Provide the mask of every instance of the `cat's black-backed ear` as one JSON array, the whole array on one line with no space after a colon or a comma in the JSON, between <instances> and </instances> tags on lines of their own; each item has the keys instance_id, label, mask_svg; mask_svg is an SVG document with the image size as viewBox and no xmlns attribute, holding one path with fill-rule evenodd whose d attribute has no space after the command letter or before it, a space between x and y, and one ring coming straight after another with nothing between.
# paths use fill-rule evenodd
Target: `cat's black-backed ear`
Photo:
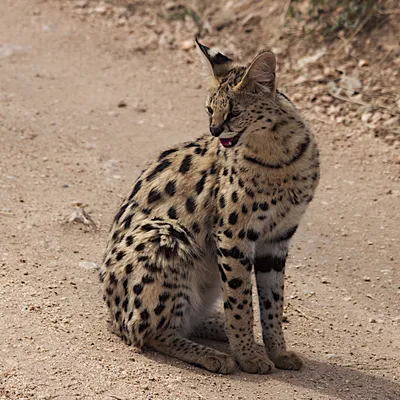
<instances>
[{"instance_id":1,"label":"cat's black-backed ear","mask_svg":"<svg viewBox=\"0 0 400 400\"><path fill-rule=\"evenodd\" d=\"M195 40L200 55L202 59L203 64L210 73L217 78L225 76L228 73L232 66L233 60L219 52L206 46L201 44L196 37Z\"/></svg>"},{"instance_id":2,"label":"cat's black-backed ear","mask_svg":"<svg viewBox=\"0 0 400 400\"><path fill-rule=\"evenodd\" d=\"M264 51L255 58L247 69L245 74L241 81L236 88L238 90L246 90L253 93L263 92L268 93L275 97L276 89L276 68L277 64L275 55L269 51Z\"/></svg>"}]
</instances>

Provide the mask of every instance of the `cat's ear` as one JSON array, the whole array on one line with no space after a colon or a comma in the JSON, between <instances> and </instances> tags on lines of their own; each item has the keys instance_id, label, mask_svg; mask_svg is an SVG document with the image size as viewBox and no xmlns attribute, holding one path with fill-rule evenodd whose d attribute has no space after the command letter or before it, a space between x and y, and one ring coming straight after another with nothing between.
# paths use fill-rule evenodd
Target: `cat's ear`
<instances>
[{"instance_id":1,"label":"cat's ear","mask_svg":"<svg viewBox=\"0 0 400 400\"><path fill-rule=\"evenodd\" d=\"M196 37L195 41L197 46L197 48L202 60L202 62L208 74L217 78L219 78L227 75L232 66L233 60L219 52L206 46L201 44Z\"/></svg>"},{"instance_id":2,"label":"cat's ear","mask_svg":"<svg viewBox=\"0 0 400 400\"><path fill-rule=\"evenodd\" d=\"M262 92L269 93L275 97L276 89L276 57L271 51L265 51L261 53L252 61L240 83L236 87L237 90L245 90L254 93L258 93Z\"/></svg>"}]
</instances>

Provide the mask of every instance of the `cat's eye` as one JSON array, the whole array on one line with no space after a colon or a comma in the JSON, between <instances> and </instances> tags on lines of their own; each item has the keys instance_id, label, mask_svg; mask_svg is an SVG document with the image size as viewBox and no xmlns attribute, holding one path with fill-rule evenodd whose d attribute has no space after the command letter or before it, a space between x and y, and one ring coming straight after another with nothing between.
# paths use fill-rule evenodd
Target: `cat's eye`
<instances>
[{"instance_id":1,"label":"cat's eye","mask_svg":"<svg viewBox=\"0 0 400 400\"><path fill-rule=\"evenodd\" d=\"M233 111L229 112L226 118L226 121L228 121L237 117L240 115L240 111Z\"/></svg>"},{"instance_id":2,"label":"cat's eye","mask_svg":"<svg viewBox=\"0 0 400 400\"><path fill-rule=\"evenodd\" d=\"M213 115L213 111L214 112L212 108L209 106L207 106L206 109L209 115Z\"/></svg>"}]
</instances>

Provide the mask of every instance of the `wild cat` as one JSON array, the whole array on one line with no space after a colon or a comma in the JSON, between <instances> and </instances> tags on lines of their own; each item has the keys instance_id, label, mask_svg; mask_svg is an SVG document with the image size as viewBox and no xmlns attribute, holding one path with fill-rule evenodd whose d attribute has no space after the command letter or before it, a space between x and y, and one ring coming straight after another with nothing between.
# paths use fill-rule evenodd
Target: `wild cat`
<instances>
[{"instance_id":1,"label":"wild cat","mask_svg":"<svg viewBox=\"0 0 400 400\"><path fill-rule=\"evenodd\" d=\"M146 345L160 352L217 373L231 373L238 362L241 369L250 373L269 374L274 368L299 369L302 363L296 354L287 350L282 330L285 264L290 242L307 207L312 199L319 180L319 153L314 136L291 101L276 88L276 56L268 51L263 51L247 66L240 66L226 56L195 41L210 72L210 84L206 104L210 132L193 141L180 144L166 150L139 176L115 217L100 276L114 329L127 343L140 347ZM256 346L253 334L253 318L251 274L254 269L261 316L264 350ZM231 356L193 341L194 336L230 342ZM215 311L214 304L223 295L224 314Z\"/></svg>"}]
</instances>

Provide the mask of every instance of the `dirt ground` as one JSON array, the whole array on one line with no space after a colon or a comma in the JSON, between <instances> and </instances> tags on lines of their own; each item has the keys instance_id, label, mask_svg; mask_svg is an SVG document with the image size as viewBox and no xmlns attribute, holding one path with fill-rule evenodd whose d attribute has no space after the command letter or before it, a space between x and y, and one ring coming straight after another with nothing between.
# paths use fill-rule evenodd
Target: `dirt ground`
<instances>
[{"instance_id":1,"label":"dirt ground","mask_svg":"<svg viewBox=\"0 0 400 400\"><path fill-rule=\"evenodd\" d=\"M296 399L387 400L400 398L400 242L400 200L399 151L355 127L350 129L320 122L308 113L322 149L322 177L318 193L294 239L287 269L286 314L285 330L288 343L304 357L305 365L300 372L279 371L270 376L254 376L240 372L230 376L218 376L152 352L137 353L108 331L106 309L102 301L96 270L91 263L100 264L110 223L118 205L145 163L161 149L198 136L208 129L203 109L205 89L197 63L189 64L175 52L162 51L148 55L128 52L120 41L114 40L114 29L81 23L49 2L34 0L2 0L0 20L0 399L88 399L92 400L165 399ZM93 232L82 224L63 223L73 213L76 201L88 205L86 209L101 229Z\"/></svg>"}]
</instances>

